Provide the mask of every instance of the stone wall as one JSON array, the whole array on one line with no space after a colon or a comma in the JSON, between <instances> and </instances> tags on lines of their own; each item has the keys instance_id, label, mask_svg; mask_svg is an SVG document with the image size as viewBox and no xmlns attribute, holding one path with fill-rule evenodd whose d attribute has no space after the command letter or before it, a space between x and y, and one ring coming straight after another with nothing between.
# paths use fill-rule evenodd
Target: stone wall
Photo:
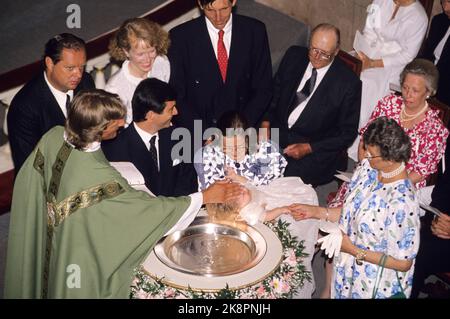
<instances>
[{"instance_id":1,"label":"stone wall","mask_svg":"<svg viewBox=\"0 0 450 319\"><path fill-rule=\"evenodd\" d=\"M341 31L341 36L342 48L345 50L351 50L355 31L363 28L366 16L366 8L373 0L281 0L254 0L257 2L264 4L282 12L307 24L313 26L323 22L327 22L336 25ZM433 15L437 13L441 12L440 1L434 0Z\"/></svg>"}]
</instances>

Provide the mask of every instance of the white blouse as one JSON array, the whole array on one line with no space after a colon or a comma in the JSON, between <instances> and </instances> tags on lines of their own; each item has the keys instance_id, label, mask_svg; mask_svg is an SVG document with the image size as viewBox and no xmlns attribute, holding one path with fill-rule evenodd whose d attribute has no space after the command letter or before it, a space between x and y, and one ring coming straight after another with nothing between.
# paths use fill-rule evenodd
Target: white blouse
<instances>
[{"instance_id":1,"label":"white blouse","mask_svg":"<svg viewBox=\"0 0 450 319\"><path fill-rule=\"evenodd\" d=\"M131 103L134 92L137 86L143 79L134 76L130 73L128 65L130 61L126 60L123 64L121 69L111 76L106 85L105 90L112 93L118 94L124 105L126 106L127 110L126 122L127 126L131 123L133 118L132 113L132 108ZM168 83L170 76L170 63L166 55L162 56L157 56L150 71L147 76L149 78L156 78L167 83Z\"/></svg>"}]
</instances>

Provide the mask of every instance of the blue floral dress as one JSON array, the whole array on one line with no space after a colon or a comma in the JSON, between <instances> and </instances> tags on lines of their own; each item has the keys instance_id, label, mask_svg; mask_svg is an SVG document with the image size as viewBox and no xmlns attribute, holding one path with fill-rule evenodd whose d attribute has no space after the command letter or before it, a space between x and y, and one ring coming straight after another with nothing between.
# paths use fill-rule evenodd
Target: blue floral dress
<instances>
[{"instance_id":1,"label":"blue floral dress","mask_svg":"<svg viewBox=\"0 0 450 319\"><path fill-rule=\"evenodd\" d=\"M377 177L378 171L372 168L365 158L356 170L349 185L350 189L345 201L339 223L345 230L353 244L360 248L383 253L400 260L413 260L413 266L406 272L398 271L399 281L394 270L385 267L375 298L388 298L400 291L400 284L406 295L410 296L414 269L414 262L419 246L419 231L420 227L419 214L419 206L414 187L408 179L386 184L379 182ZM331 292L332 298L340 299L345 298L372 298L372 294L375 287L379 266L368 262L357 265L353 256L346 254L340 254L334 261L333 288Z\"/></svg>"},{"instance_id":2,"label":"blue floral dress","mask_svg":"<svg viewBox=\"0 0 450 319\"><path fill-rule=\"evenodd\" d=\"M205 146L202 150L202 160L198 163L194 163L199 179L199 187L201 190L206 188L218 180L225 179L225 166L232 167L237 174L246 178L255 186L266 185L272 180L283 176L287 163L286 159L279 152L277 147L269 141L261 143L254 154L248 154L240 161L235 161L225 154L219 146L215 145L211 145Z\"/></svg>"}]
</instances>

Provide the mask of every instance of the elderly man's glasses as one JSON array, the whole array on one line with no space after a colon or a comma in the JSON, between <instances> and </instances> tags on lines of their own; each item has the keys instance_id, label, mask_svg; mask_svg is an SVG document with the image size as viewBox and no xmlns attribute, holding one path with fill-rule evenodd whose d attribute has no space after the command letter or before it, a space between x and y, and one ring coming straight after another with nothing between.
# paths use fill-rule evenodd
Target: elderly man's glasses
<instances>
[{"instance_id":1,"label":"elderly man's glasses","mask_svg":"<svg viewBox=\"0 0 450 319\"><path fill-rule=\"evenodd\" d=\"M310 47L309 50L311 54L315 56L319 56L320 59L325 60L330 60L332 58L332 54L330 54L322 50L312 47Z\"/></svg>"}]
</instances>

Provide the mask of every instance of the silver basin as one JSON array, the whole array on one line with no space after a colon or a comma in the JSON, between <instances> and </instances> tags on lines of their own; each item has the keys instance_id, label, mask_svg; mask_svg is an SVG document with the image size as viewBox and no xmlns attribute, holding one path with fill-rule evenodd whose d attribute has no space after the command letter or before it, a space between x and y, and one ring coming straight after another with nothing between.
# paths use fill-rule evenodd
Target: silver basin
<instances>
[{"instance_id":1,"label":"silver basin","mask_svg":"<svg viewBox=\"0 0 450 319\"><path fill-rule=\"evenodd\" d=\"M241 227L237 228L230 225L209 222L208 217L197 217L191 225L184 230L175 232L159 241L154 249L156 255L160 261L169 267L185 273L209 277L231 275L245 271L257 265L265 255L267 248L266 242L262 235L254 228L250 226Z\"/></svg>"}]
</instances>

